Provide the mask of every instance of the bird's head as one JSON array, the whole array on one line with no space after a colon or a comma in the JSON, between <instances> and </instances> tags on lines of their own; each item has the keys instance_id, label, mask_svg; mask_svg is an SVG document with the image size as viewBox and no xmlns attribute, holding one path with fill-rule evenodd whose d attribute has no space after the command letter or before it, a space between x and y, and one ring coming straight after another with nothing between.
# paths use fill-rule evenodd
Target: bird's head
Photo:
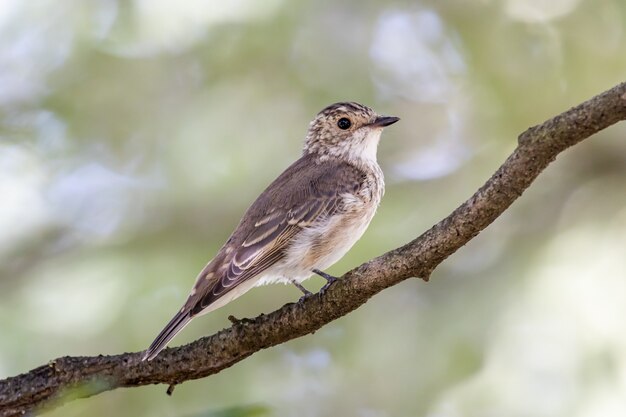
<instances>
[{"instance_id":1,"label":"bird's head","mask_svg":"<svg viewBox=\"0 0 626 417\"><path fill-rule=\"evenodd\" d=\"M310 125L306 138L303 153L316 153L323 157L335 157L353 160L376 160L376 150L383 128L397 122L400 118L389 116L380 116L370 108L355 102L339 102L331 105L320 111Z\"/></svg>"}]
</instances>

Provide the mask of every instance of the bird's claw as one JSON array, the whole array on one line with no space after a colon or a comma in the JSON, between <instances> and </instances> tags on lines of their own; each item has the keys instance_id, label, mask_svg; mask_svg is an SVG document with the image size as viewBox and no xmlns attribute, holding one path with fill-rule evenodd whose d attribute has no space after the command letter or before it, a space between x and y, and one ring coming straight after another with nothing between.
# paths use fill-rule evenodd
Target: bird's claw
<instances>
[{"instance_id":1,"label":"bird's claw","mask_svg":"<svg viewBox=\"0 0 626 417\"><path fill-rule=\"evenodd\" d=\"M331 280L328 280L326 284L320 289L319 294L323 296L330 286L338 280L339 279L335 278Z\"/></svg>"},{"instance_id":2,"label":"bird's claw","mask_svg":"<svg viewBox=\"0 0 626 417\"><path fill-rule=\"evenodd\" d=\"M312 272L320 276L326 280L327 281L325 285L320 289L319 294L323 295L326 291L334 282L338 281L338 278L324 272L318 269L313 269Z\"/></svg>"},{"instance_id":3,"label":"bird's claw","mask_svg":"<svg viewBox=\"0 0 626 417\"><path fill-rule=\"evenodd\" d=\"M313 293L309 291L307 291L299 298L298 303L300 304L304 302L307 299L313 295Z\"/></svg>"}]
</instances>

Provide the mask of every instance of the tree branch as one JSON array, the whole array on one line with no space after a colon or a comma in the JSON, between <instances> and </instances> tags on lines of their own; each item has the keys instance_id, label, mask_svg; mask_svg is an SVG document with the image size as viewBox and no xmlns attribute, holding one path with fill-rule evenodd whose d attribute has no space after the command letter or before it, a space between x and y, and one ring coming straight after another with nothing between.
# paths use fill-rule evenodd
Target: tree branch
<instances>
[{"instance_id":1,"label":"tree branch","mask_svg":"<svg viewBox=\"0 0 626 417\"><path fill-rule=\"evenodd\" d=\"M439 264L483 230L509 207L559 153L618 121L626 119L626 82L607 91L539 125L532 127L520 135L517 148L485 184L469 199L443 220L411 242L372 260L347 273L324 293L310 297L301 303L290 303L269 314L236 323L229 328L181 347L166 349L152 362L141 362L141 353L127 353L110 356L80 357L61 357L27 373L0 381L0 416L15 416L56 407L71 399L91 396L111 389L161 383L173 385L214 374L244 359L258 351L316 331L323 326L363 305L373 295L410 277L421 277L426 280Z\"/></svg>"}]
</instances>

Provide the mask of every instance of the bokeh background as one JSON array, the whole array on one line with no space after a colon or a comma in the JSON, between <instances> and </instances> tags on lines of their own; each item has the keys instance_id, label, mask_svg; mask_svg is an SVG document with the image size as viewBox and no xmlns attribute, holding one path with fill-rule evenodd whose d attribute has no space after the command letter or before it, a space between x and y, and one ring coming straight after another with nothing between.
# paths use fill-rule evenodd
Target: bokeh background
<instances>
[{"instance_id":1,"label":"bokeh background","mask_svg":"<svg viewBox=\"0 0 626 417\"><path fill-rule=\"evenodd\" d=\"M328 272L339 274L416 237L470 196L511 152L520 132L626 79L626 3L622 0L342 1L232 0L39 1L1 0L0 11L0 378L19 374L61 355L92 355L144 350L184 300L198 272L220 247L254 197L299 154L308 122L321 108L335 101L354 100L403 119L384 133L378 156L387 178L387 194L368 232L349 254ZM165 395L165 386L120 389L62 406L48 416L430 416L524 416L614 417L626 415L626 123L608 129L561 156L508 212L435 271L429 284L412 279L382 293L355 312L311 335L257 354L215 376L179 385L172 398ZM301 296L295 287L274 286L256 289L226 307L193 322L172 344L183 344L228 326L227 316L248 317L273 310ZM314 291L324 283L315 277L306 283Z\"/></svg>"}]
</instances>

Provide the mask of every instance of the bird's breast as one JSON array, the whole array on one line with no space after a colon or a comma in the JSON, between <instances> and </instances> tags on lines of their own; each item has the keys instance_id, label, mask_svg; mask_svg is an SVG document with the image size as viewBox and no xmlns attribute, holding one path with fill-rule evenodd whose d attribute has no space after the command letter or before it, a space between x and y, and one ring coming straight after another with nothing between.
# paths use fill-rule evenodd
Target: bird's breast
<instances>
[{"instance_id":1,"label":"bird's breast","mask_svg":"<svg viewBox=\"0 0 626 417\"><path fill-rule=\"evenodd\" d=\"M299 233L290 246L285 261L285 267L293 272L297 271L293 276L297 281L309 277L311 269L318 269L323 270L331 266L344 256L349 249L360 239L369 225L377 209L384 190L382 180L367 178L356 193L345 193L340 196L342 209L337 213L322 220Z\"/></svg>"}]
</instances>

